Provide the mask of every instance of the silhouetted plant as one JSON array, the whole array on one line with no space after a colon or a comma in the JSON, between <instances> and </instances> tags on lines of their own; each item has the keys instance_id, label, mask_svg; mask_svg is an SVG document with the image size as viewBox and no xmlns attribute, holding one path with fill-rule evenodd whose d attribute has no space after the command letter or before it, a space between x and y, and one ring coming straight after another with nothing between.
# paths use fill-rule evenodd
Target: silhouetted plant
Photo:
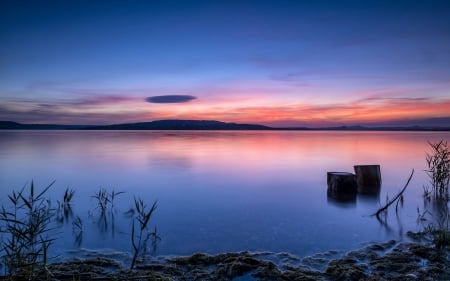
<instances>
[{"instance_id":1,"label":"silhouetted plant","mask_svg":"<svg viewBox=\"0 0 450 281\"><path fill-rule=\"evenodd\" d=\"M98 192L93 196L97 201L98 206L99 210L103 213L105 212L108 206L109 201L110 202L108 194L105 188L100 188Z\"/></svg>"},{"instance_id":2,"label":"silhouetted plant","mask_svg":"<svg viewBox=\"0 0 450 281\"><path fill-rule=\"evenodd\" d=\"M446 248L450 247L450 215L448 211L448 209L447 208L445 213L444 211L440 216L437 223L438 229L439 231L434 235L434 239L433 241L436 247L440 249L442 248Z\"/></svg>"},{"instance_id":3,"label":"silhouetted plant","mask_svg":"<svg viewBox=\"0 0 450 281\"><path fill-rule=\"evenodd\" d=\"M112 212L112 209L113 211L115 198L119 195L124 193L126 193L121 191L119 192L115 192L114 190L110 193L105 189L104 188L100 188L98 192L93 196L97 201L98 207L99 208L101 212L106 212L108 208L108 206Z\"/></svg>"},{"instance_id":4,"label":"silhouetted plant","mask_svg":"<svg viewBox=\"0 0 450 281\"><path fill-rule=\"evenodd\" d=\"M73 189L67 188L64 193L62 201L58 201L58 206L57 210L51 208L51 201L43 197L54 182L53 182L39 193L35 192L34 182L31 182L29 192L25 195L25 187L18 192L14 191L8 197L10 206L2 206L0 212L0 250L7 273L12 277L18 275L26 276L29 280L42 277L41 273L46 272L49 248L55 239L49 236L53 230L50 226L52 218L64 223L69 218L73 218L71 203L75 193ZM154 251L160 238L155 227L153 231L149 230L150 220L157 206L155 201L149 209L140 198L134 198L135 206L129 214L133 219L131 241L134 251L130 270L133 269L139 256L145 255L150 241ZM107 229L107 214L111 215L111 219L114 220L114 202L117 196L125 192L108 192L102 188L92 197L97 198L97 207L100 211L100 218L99 223L104 223ZM80 246L83 235L83 221L77 215L72 222L72 232L75 238L75 246Z\"/></svg>"},{"instance_id":5,"label":"silhouetted plant","mask_svg":"<svg viewBox=\"0 0 450 281\"><path fill-rule=\"evenodd\" d=\"M62 202L58 201L57 199L58 207L56 217L57 221L61 223L68 220L68 219L73 217L72 204L72 200L76 191L68 187L65 191L64 193Z\"/></svg>"},{"instance_id":6,"label":"silhouetted plant","mask_svg":"<svg viewBox=\"0 0 450 281\"><path fill-rule=\"evenodd\" d=\"M152 247L152 251L155 252L156 252L158 242L162 239L161 238L158 233L157 230L156 225L152 233L151 234L152 241L151 243Z\"/></svg>"},{"instance_id":7,"label":"silhouetted plant","mask_svg":"<svg viewBox=\"0 0 450 281\"><path fill-rule=\"evenodd\" d=\"M68 189L67 187L64 193L63 200L64 205L70 205L71 203L71 201L75 193L75 189L74 191L73 189L68 187Z\"/></svg>"},{"instance_id":8,"label":"silhouetted plant","mask_svg":"<svg viewBox=\"0 0 450 281\"><path fill-rule=\"evenodd\" d=\"M426 221L427 221L427 215L431 215L431 213L427 210L426 210L422 212L420 210L418 206L417 209L417 221L416 219L417 224L421 224Z\"/></svg>"},{"instance_id":9,"label":"silhouetted plant","mask_svg":"<svg viewBox=\"0 0 450 281\"><path fill-rule=\"evenodd\" d=\"M36 278L37 273L46 269L48 249L55 239L49 238L49 233L52 229L49 226L53 213L50 207L50 201L45 199L44 196L47 191L53 184L53 182L39 193L35 193L34 183L32 182L27 196L24 192L25 187L19 192L14 191L8 196L10 207L2 206L0 214L0 220L3 226L1 230L4 234L1 250L5 261L5 265L10 276L17 275L24 275L31 279Z\"/></svg>"},{"instance_id":10,"label":"silhouetted plant","mask_svg":"<svg viewBox=\"0 0 450 281\"><path fill-rule=\"evenodd\" d=\"M433 143L429 142L428 143L432 149L431 153L426 155L426 160L428 168L426 172L430 179L431 186L424 186L424 206L432 209L428 212L431 222L424 227L424 232L430 236L435 247L439 249L450 247L450 217L448 205L447 203L449 199L450 163L450 150L446 141L441 140L441 141ZM425 220L424 214L421 219Z\"/></svg>"},{"instance_id":11,"label":"silhouetted plant","mask_svg":"<svg viewBox=\"0 0 450 281\"><path fill-rule=\"evenodd\" d=\"M434 246L438 249L443 249L450 248L450 214L448 208L444 208L438 215L433 215L434 222L429 223L424 229L425 233L431 236Z\"/></svg>"},{"instance_id":12,"label":"silhouetted plant","mask_svg":"<svg viewBox=\"0 0 450 281\"><path fill-rule=\"evenodd\" d=\"M157 202L155 201L149 210L146 204L139 198L134 198L136 212L136 216L132 224L131 242L134 251L132 261L130 266L130 270L133 269L137 259L140 255L146 251L147 247L147 243L150 238L154 238L153 241L157 242L158 239L160 239L156 231L156 227L154 232L149 231L149 225L152 214L156 210L157 206ZM138 230L136 230L135 221L138 223Z\"/></svg>"},{"instance_id":13,"label":"silhouetted plant","mask_svg":"<svg viewBox=\"0 0 450 281\"><path fill-rule=\"evenodd\" d=\"M109 195L111 206L112 209L114 209L114 202L116 197L121 194L126 193L122 191L118 192L115 192L114 189Z\"/></svg>"},{"instance_id":14,"label":"silhouetted plant","mask_svg":"<svg viewBox=\"0 0 450 281\"><path fill-rule=\"evenodd\" d=\"M78 247L81 245L83 234L83 224L81 219L78 215L73 221L72 224L72 228L73 226L72 232L75 238L75 246Z\"/></svg>"},{"instance_id":15,"label":"silhouetted plant","mask_svg":"<svg viewBox=\"0 0 450 281\"><path fill-rule=\"evenodd\" d=\"M112 234L114 237L115 231L115 218L114 214L116 210L114 206L115 200L118 195L125 193L121 191L119 192L114 191L110 192L103 188L100 188L98 192L95 193L92 197L96 199L97 203L97 207L100 211L100 214L96 222L100 229L101 233L106 233L111 225Z\"/></svg>"},{"instance_id":16,"label":"silhouetted plant","mask_svg":"<svg viewBox=\"0 0 450 281\"><path fill-rule=\"evenodd\" d=\"M431 189L430 188L428 185L424 185L423 188L423 198L428 201L432 200L431 199L432 193L433 195L433 190Z\"/></svg>"},{"instance_id":17,"label":"silhouetted plant","mask_svg":"<svg viewBox=\"0 0 450 281\"><path fill-rule=\"evenodd\" d=\"M427 154L426 157L428 168L426 171L430 178L431 184L432 189L436 198L445 200L449 200L449 192L450 170L450 151L446 141L441 140L441 141L434 143L428 142L432 149L431 154ZM425 191L425 195L427 195L427 191Z\"/></svg>"},{"instance_id":18,"label":"silhouetted plant","mask_svg":"<svg viewBox=\"0 0 450 281\"><path fill-rule=\"evenodd\" d=\"M387 216L388 208L394 203L396 203L396 213L398 210L398 204L404 205L403 204L403 194L408 186L414 174L414 169L413 169L405 185L404 186L394 198L390 199L388 198L390 197L386 197L386 204L378 209L372 216L376 216L379 221L381 215Z\"/></svg>"}]
</instances>

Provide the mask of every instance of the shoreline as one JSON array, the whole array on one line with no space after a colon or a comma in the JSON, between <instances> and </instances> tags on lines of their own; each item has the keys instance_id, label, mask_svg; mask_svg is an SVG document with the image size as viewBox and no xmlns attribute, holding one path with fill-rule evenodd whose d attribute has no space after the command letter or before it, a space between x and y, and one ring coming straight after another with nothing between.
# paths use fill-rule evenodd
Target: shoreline
<instances>
[{"instance_id":1,"label":"shoreline","mask_svg":"<svg viewBox=\"0 0 450 281\"><path fill-rule=\"evenodd\" d=\"M309 256L299 257L286 253L256 252L241 252L214 254L197 253L189 256L157 257L151 257L145 262L140 261L130 273L126 265L113 259L98 256L84 259L76 259L49 264L46 279L51 280L206 280L266 281L273 280L368 280L374 281L389 280L450 280L450 248L436 249L428 237L429 233L421 232L415 233L409 231L407 235L413 242L398 241L392 240L380 243L371 243L361 248L343 252L331 250ZM274 256L280 260L274 261Z\"/></svg>"}]
</instances>

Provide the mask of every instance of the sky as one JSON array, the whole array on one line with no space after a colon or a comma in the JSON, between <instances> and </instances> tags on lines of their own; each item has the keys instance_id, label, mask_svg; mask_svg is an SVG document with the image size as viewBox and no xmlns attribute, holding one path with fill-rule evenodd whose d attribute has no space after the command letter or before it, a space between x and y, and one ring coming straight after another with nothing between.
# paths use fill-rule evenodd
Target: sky
<instances>
[{"instance_id":1,"label":"sky","mask_svg":"<svg viewBox=\"0 0 450 281\"><path fill-rule=\"evenodd\" d=\"M171 119L217 120L227 122L250 123L282 127L305 126L316 127L350 125L410 125L419 124L450 125L450 1L422 0L302 1L213 1L138 0L126 1L45 1L1 0L0 5L0 119L25 123L78 124L110 124Z\"/></svg>"}]
</instances>

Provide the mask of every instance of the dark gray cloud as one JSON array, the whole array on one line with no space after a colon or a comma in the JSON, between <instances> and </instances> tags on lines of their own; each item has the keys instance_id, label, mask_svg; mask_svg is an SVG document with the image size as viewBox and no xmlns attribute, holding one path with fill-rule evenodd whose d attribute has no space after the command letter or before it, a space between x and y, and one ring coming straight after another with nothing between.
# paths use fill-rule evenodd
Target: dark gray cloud
<instances>
[{"instance_id":1,"label":"dark gray cloud","mask_svg":"<svg viewBox=\"0 0 450 281\"><path fill-rule=\"evenodd\" d=\"M187 95L162 95L160 96L154 96L146 98L145 100L150 103L183 103L188 102L197 98L195 96Z\"/></svg>"},{"instance_id":2,"label":"dark gray cloud","mask_svg":"<svg viewBox=\"0 0 450 281\"><path fill-rule=\"evenodd\" d=\"M87 124L96 125L133 122L141 122L143 119L142 113L138 112L99 113L89 112L69 112L61 105L49 106L41 104L38 104L34 106L19 109L6 105L0 105L0 120L5 121L13 121L21 123L34 124L54 124L83 125ZM156 117L150 116L151 117L146 116L146 118L154 119Z\"/></svg>"}]
</instances>

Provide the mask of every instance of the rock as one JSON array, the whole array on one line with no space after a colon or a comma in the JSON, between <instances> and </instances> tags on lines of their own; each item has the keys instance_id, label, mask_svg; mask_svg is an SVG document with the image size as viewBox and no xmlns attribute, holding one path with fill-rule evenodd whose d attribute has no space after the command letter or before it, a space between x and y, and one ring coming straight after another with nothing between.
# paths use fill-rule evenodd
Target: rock
<instances>
[{"instance_id":1,"label":"rock","mask_svg":"<svg viewBox=\"0 0 450 281\"><path fill-rule=\"evenodd\" d=\"M309 266L316 268L319 268L323 266L329 262L329 260L325 258L309 256L302 259L302 263Z\"/></svg>"},{"instance_id":2,"label":"rock","mask_svg":"<svg viewBox=\"0 0 450 281\"><path fill-rule=\"evenodd\" d=\"M231 281L236 279L241 280L282 281L292 281L306 280L310 281L327 280L354 280L375 281L450 280L450 254L449 250L437 249L424 243L405 243L397 244L394 240L383 243L372 244L362 249L349 252L343 255L331 251L303 258L301 261L288 253L270 254L252 253L246 252L211 255L200 253L190 256L171 258L160 258L151 260L146 264L140 264L131 272L123 268L120 263L110 259L98 258L82 260L74 260L62 263L55 263L47 266L54 279L75 280L124 280L128 279L143 280L152 280L209 281L218 280ZM286 259L294 263L284 263L279 267L273 262L265 259L275 258L280 262Z\"/></svg>"},{"instance_id":3,"label":"rock","mask_svg":"<svg viewBox=\"0 0 450 281\"><path fill-rule=\"evenodd\" d=\"M360 249L362 250L357 250L349 252L346 256L357 259L357 260L361 261L365 261L377 258L378 256L378 254L374 251L370 249Z\"/></svg>"},{"instance_id":4,"label":"rock","mask_svg":"<svg viewBox=\"0 0 450 281\"><path fill-rule=\"evenodd\" d=\"M422 258L426 259L430 261L443 261L444 259L445 253L442 252L434 248L428 247L424 245L416 243L412 243L409 247L409 251L418 256Z\"/></svg>"},{"instance_id":5,"label":"rock","mask_svg":"<svg viewBox=\"0 0 450 281\"><path fill-rule=\"evenodd\" d=\"M321 272L308 269L309 268L301 267L291 267L293 268L289 268L283 272L281 276L285 279L283 280L305 281L310 281L323 280L323 275Z\"/></svg>"},{"instance_id":6,"label":"rock","mask_svg":"<svg viewBox=\"0 0 450 281\"><path fill-rule=\"evenodd\" d=\"M345 257L344 258L333 260L331 261L325 271L326 275L333 280L361 280L366 278L367 276L365 272L367 269L367 265L363 264L358 264L358 262L355 258Z\"/></svg>"},{"instance_id":7,"label":"rock","mask_svg":"<svg viewBox=\"0 0 450 281\"><path fill-rule=\"evenodd\" d=\"M253 258L247 256L239 257L241 256L236 257L234 256L226 259L222 262L217 265L216 273L219 277L223 277L231 279L235 277L243 275L248 272L260 266L263 262Z\"/></svg>"},{"instance_id":8,"label":"rock","mask_svg":"<svg viewBox=\"0 0 450 281\"><path fill-rule=\"evenodd\" d=\"M188 257L181 257L175 258L170 261L172 261L178 265L208 265L212 263L213 263L212 257L206 254L202 253L197 253L193 255Z\"/></svg>"},{"instance_id":9,"label":"rock","mask_svg":"<svg viewBox=\"0 0 450 281\"><path fill-rule=\"evenodd\" d=\"M289 253L284 252L276 254L276 256L282 259L283 261L288 262L298 262L300 259L296 256Z\"/></svg>"},{"instance_id":10,"label":"rock","mask_svg":"<svg viewBox=\"0 0 450 281\"><path fill-rule=\"evenodd\" d=\"M396 243L396 241L394 240L390 240L390 241L383 243L379 243L373 244L367 247L367 249L375 251L385 251L393 247Z\"/></svg>"},{"instance_id":11,"label":"rock","mask_svg":"<svg viewBox=\"0 0 450 281\"><path fill-rule=\"evenodd\" d=\"M425 239L426 234L423 232L417 232L407 231L406 235L411 239L414 241L419 242L423 241L424 237Z\"/></svg>"},{"instance_id":12,"label":"rock","mask_svg":"<svg viewBox=\"0 0 450 281\"><path fill-rule=\"evenodd\" d=\"M83 264L92 265L102 267L107 267L120 268L120 264L117 262L111 259L102 258L98 257L100 258L89 259L82 261Z\"/></svg>"},{"instance_id":13,"label":"rock","mask_svg":"<svg viewBox=\"0 0 450 281\"><path fill-rule=\"evenodd\" d=\"M269 266L259 267L253 272L252 276L257 278L261 281L272 281L287 280L282 277L282 273L272 262L272 266Z\"/></svg>"},{"instance_id":14,"label":"rock","mask_svg":"<svg viewBox=\"0 0 450 281\"><path fill-rule=\"evenodd\" d=\"M373 271L379 272L382 276L388 273L392 274L393 273L405 275L412 273L417 272L420 268L419 264L420 260L418 257L407 252L395 250L385 255L372 260L369 263Z\"/></svg>"}]
</instances>

